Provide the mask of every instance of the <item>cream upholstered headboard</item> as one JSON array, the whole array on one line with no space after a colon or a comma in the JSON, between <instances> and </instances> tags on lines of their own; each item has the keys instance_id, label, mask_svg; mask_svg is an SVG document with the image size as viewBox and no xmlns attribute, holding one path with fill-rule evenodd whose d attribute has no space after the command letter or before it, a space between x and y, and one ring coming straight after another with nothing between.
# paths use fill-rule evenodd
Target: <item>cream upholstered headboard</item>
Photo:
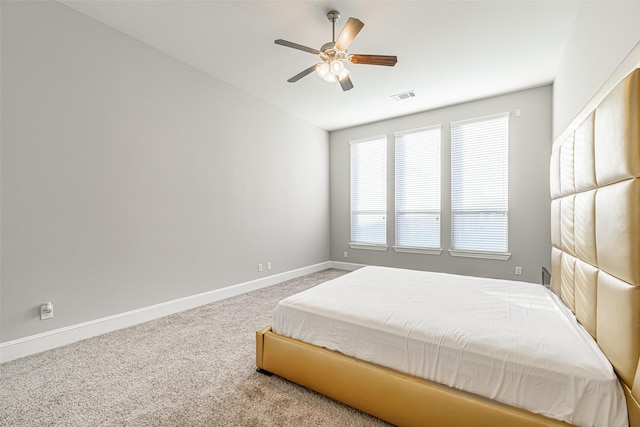
<instances>
[{"instance_id":1,"label":"cream upholstered headboard","mask_svg":"<svg viewBox=\"0 0 640 427\"><path fill-rule=\"evenodd\" d=\"M625 389L631 425L640 425L640 371L638 367L640 356L640 69L636 69L614 88L575 130L561 141L556 141L551 157L551 214L552 268L551 290L558 294L596 341L611 362Z\"/></svg>"}]
</instances>

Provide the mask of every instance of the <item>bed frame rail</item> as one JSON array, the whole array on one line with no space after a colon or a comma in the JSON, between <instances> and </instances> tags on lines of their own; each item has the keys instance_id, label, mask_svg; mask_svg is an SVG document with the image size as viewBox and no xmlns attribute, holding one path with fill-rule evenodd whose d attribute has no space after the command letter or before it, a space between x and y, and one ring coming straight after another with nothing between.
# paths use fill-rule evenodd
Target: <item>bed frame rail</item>
<instances>
[{"instance_id":1,"label":"bed frame rail","mask_svg":"<svg viewBox=\"0 0 640 427\"><path fill-rule=\"evenodd\" d=\"M567 424L465 392L415 377L276 334L268 327L256 332L256 359L258 368L272 373L399 426L426 425L451 426L481 426L492 427L498 425L539 426L567 426Z\"/></svg>"}]
</instances>

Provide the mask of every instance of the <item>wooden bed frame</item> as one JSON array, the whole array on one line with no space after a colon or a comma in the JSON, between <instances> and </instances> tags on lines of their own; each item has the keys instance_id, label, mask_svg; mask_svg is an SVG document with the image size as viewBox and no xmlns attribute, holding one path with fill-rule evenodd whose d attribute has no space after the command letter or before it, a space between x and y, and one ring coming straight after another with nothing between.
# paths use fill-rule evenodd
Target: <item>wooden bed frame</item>
<instances>
[{"instance_id":1,"label":"wooden bed frame","mask_svg":"<svg viewBox=\"0 0 640 427\"><path fill-rule=\"evenodd\" d=\"M575 314L578 320L594 338L616 371L627 399L630 427L640 427L640 373L637 369L640 355L640 70L636 69L616 86L590 114L561 140L555 142L551 160L551 215L552 269L551 288ZM455 389L276 334L268 327L256 333L256 362L259 369L275 374L396 425L471 426L515 425L519 426L568 425L562 422Z\"/></svg>"}]
</instances>

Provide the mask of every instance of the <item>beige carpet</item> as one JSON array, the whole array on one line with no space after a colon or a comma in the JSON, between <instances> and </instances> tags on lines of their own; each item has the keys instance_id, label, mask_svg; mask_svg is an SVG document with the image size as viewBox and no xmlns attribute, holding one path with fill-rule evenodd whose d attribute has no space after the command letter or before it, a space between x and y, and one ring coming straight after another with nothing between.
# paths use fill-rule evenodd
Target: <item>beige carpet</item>
<instances>
[{"instance_id":1,"label":"beige carpet","mask_svg":"<svg viewBox=\"0 0 640 427\"><path fill-rule=\"evenodd\" d=\"M255 331L269 324L272 310L278 300L343 274L340 270L327 270L232 298L0 365L0 426L341 426L364 426L387 425L381 421L277 377L268 377L255 372Z\"/></svg>"}]
</instances>

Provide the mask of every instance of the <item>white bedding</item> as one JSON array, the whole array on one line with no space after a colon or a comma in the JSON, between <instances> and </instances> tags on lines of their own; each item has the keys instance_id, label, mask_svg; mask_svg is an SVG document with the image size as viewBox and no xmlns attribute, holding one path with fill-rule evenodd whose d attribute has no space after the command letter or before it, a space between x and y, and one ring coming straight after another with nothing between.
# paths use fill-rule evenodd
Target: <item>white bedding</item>
<instances>
[{"instance_id":1,"label":"white bedding","mask_svg":"<svg viewBox=\"0 0 640 427\"><path fill-rule=\"evenodd\" d=\"M577 322L573 315L552 292L539 285L519 282L379 267L365 267L280 301L274 312L272 328L276 333L480 395L517 407L582 426L628 426L625 397L611 366L592 338Z\"/></svg>"}]
</instances>

